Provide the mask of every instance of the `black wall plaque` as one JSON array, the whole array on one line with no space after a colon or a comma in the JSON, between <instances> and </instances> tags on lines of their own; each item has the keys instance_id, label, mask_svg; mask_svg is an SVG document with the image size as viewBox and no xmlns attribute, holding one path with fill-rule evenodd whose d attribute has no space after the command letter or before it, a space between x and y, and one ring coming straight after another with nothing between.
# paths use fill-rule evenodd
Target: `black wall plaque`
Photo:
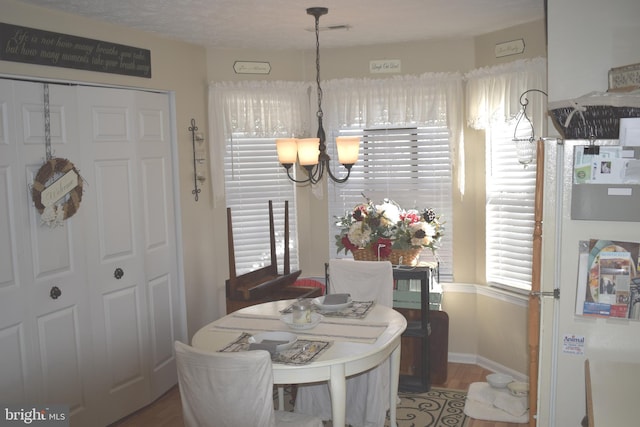
<instances>
[{"instance_id":1,"label":"black wall plaque","mask_svg":"<svg viewBox=\"0 0 640 427\"><path fill-rule=\"evenodd\" d=\"M0 22L0 60L93 71L141 77L151 78L151 62L149 50L97 40L41 30L13 25Z\"/></svg>"}]
</instances>

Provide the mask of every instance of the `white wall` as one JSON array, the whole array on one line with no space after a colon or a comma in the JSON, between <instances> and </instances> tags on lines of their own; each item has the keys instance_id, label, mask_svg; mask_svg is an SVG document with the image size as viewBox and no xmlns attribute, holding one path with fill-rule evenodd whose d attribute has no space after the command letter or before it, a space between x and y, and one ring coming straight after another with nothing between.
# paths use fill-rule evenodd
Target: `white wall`
<instances>
[{"instance_id":1,"label":"white wall","mask_svg":"<svg viewBox=\"0 0 640 427\"><path fill-rule=\"evenodd\" d=\"M580 96L592 91L606 91L608 86L608 72L611 68L640 62L640 49L638 44L640 29L640 3L636 0L610 0L605 2L598 0L549 0L548 37L548 77L549 100L554 101Z\"/></svg>"},{"instance_id":2,"label":"white wall","mask_svg":"<svg viewBox=\"0 0 640 427\"><path fill-rule=\"evenodd\" d=\"M577 238L606 238L627 241L640 241L640 228L637 223L609 223L605 221L572 221L564 215L562 244L566 246L560 253L553 253L554 223L545 221L544 239L546 248L543 272L543 288L548 291L555 281L553 264L559 256L559 281L561 296L555 307L558 313L558 334L553 336L553 304L543 299L544 322L542 330L542 363L538 427L578 426L585 413L584 374L583 365L585 357L603 356L610 359L629 358L640 360L640 322L577 317L573 315L575 303L577 271ZM607 73L611 68L640 62L638 43L640 39L640 1L634 0L548 0L548 85L550 101L574 98L595 91L607 91ZM578 356L562 352L561 343L563 336L573 334L585 336L585 356ZM557 384L551 376L554 367L552 354L557 355Z\"/></svg>"}]
</instances>

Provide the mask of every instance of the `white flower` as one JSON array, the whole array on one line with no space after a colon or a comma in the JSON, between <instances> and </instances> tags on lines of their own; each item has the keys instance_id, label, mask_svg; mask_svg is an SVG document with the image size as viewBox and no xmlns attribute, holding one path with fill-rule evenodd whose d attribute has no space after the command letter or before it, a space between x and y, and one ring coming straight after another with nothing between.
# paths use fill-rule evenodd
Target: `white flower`
<instances>
[{"instance_id":1,"label":"white flower","mask_svg":"<svg viewBox=\"0 0 640 427\"><path fill-rule=\"evenodd\" d=\"M347 236L350 242L354 245L360 247L365 247L370 241L371 234L371 230L369 226L362 222L354 222L350 227Z\"/></svg>"},{"instance_id":2,"label":"white flower","mask_svg":"<svg viewBox=\"0 0 640 427\"><path fill-rule=\"evenodd\" d=\"M41 215L41 224L45 224L52 228L64 225L64 207L57 205L50 205L44 209Z\"/></svg>"},{"instance_id":3,"label":"white flower","mask_svg":"<svg viewBox=\"0 0 640 427\"><path fill-rule=\"evenodd\" d=\"M390 221L388 225L392 225L397 223L400 219L400 208L396 205L392 203L385 201L380 205L376 205L376 209L379 213L383 213L384 220Z\"/></svg>"},{"instance_id":4,"label":"white flower","mask_svg":"<svg viewBox=\"0 0 640 427\"><path fill-rule=\"evenodd\" d=\"M431 242L433 237L436 233L435 227L425 222L418 222L410 225L409 228L411 235L411 245L416 246L428 246Z\"/></svg>"}]
</instances>

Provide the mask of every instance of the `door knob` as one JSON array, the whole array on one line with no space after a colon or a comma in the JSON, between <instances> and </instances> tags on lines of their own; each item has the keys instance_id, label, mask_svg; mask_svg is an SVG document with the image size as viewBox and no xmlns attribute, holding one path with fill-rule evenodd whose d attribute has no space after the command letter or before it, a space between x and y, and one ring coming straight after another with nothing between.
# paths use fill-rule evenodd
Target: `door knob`
<instances>
[{"instance_id":1,"label":"door knob","mask_svg":"<svg viewBox=\"0 0 640 427\"><path fill-rule=\"evenodd\" d=\"M114 272L114 277L119 280L120 279L124 276L124 271L120 268L116 268Z\"/></svg>"},{"instance_id":2,"label":"door knob","mask_svg":"<svg viewBox=\"0 0 640 427\"><path fill-rule=\"evenodd\" d=\"M56 299L61 296L62 292L61 291L57 286L53 286L50 291L50 297L55 300Z\"/></svg>"}]
</instances>

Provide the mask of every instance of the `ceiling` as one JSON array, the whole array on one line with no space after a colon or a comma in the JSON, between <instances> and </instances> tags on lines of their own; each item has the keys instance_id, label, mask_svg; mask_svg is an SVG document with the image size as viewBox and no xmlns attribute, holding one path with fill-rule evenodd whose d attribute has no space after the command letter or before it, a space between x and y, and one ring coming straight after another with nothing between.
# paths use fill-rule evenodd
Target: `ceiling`
<instances>
[{"instance_id":1,"label":"ceiling","mask_svg":"<svg viewBox=\"0 0 640 427\"><path fill-rule=\"evenodd\" d=\"M305 13L308 7L329 7L329 13L320 18L320 43L322 47L346 47L447 38L471 37L544 18L544 0L269 0L18 0L22 2L58 10L124 26L160 34L169 38L214 48L245 49L308 49L314 47L314 17ZM323 30L336 25L342 29Z\"/></svg>"}]
</instances>

